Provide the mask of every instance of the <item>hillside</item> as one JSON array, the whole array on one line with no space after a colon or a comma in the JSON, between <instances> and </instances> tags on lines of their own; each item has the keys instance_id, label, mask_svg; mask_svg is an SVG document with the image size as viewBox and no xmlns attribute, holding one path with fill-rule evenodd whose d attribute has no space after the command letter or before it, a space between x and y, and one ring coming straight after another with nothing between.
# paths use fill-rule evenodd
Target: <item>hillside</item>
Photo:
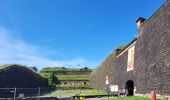
<instances>
[{"instance_id":1,"label":"hillside","mask_svg":"<svg viewBox=\"0 0 170 100\"><path fill-rule=\"evenodd\" d=\"M49 84L54 85L60 85L64 86L63 85L68 87L69 84L69 86L71 85L76 86L85 85L89 84L89 76L92 71L93 70L87 67L79 68L74 68L58 67L46 67L44 68L40 71L40 73L41 75L49 80Z\"/></svg>"},{"instance_id":2,"label":"hillside","mask_svg":"<svg viewBox=\"0 0 170 100\"><path fill-rule=\"evenodd\" d=\"M0 66L0 80L4 80L0 82L0 87L2 88L6 88L6 87L10 88L11 86L11 88L15 87L22 88L26 88L41 87L45 87L49 86L47 84L47 80L37 73L33 71L26 66L24 66L16 64L6 64L8 65L4 65Z\"/></svg>"}]
</instances>

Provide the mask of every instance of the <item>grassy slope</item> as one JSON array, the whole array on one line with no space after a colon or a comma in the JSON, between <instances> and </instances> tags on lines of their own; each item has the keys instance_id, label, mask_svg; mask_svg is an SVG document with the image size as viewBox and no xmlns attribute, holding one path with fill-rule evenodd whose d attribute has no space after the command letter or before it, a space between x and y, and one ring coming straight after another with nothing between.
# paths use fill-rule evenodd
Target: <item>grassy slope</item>
<instances>
[{"instance_id":1,"label":"grassy slope","mask_svg":"<svg viewBox=\"0 0 170 100\"><path fill-rule=\"evenodd\" d=\"M1 65L0 68L0 69L4 69L10 67L12 65L14 65L26 67L28 66L17 64L3 64L5 65Z\"/></svg>"},{"instance_id":2,"label":"grassy slope","mask_svg":"<svg viewBox=\"0 0 170 100\"><path fill-rule=\"evenodd\" d=\"M89 75L53 75L59 80L89 80ZM41 76L46 77L48 75L50 75L50 73L39 73Z\"/></svg>"},{"instance_id":3,"label":"grassy slope","mask_svg":"<svg viewBox=\"0 0 170 100\"><path fill-rule=\"evenodd\" d=\"M51 96L55 96L60 94L63 95L74 95L78 94L85 95L93 95L104 94L108 94L106 92L99 90L100 91L96 90L90 90L86 89L88 90L67 90L63 91L65 90L60 90L52 92L49 94L46 95Z\"/></svg>"},{"instance_id":4,"label":"grassy slope","mask_svg":"<svg viewBox=\"0 0 170 100\"><path fill-rule=\"evenodd\" d=\"M55 75L58 79L59 80L89 80L89 75Z\"/></svg>"},{"instance_id":5,"label":"grassy slope","mask_svg":"<svg viewBox=\"0 0 170 100\"><path fill-rule=\"evenodd\" d=\"M58 67L46 67L44 68L39 72L48 72L61 71L92 71L92 69L88 68L83 67L85 68L72 68Z\"/></svg>"},{"instance_id":6,"label":"grassy slope","mask_svg":"<svg viewBox=\"0 0 170 100\"><path fill-rule=\"evenodd\" d=\"M33 70L33 67L29 67L25 65L17 64L5 64L0 66L0 70L3 69L10 67L13 65L15 66L28 68L33 71L35 72L37 71ZM36 68L36 67L35 66L35 68Z\"/></svg>"},{"instance_id":7,"label":"grassy slope","mask_svg":"<svg viewBox=\"0 0 170 100\"><path fill-rule=\"evenodd\" d=\"M142 97L135 96L131 97L121 97L110 99L108 100L151 100L151 98L147 97ZM108 99L104 99L102 100L106 100ZM161 100L159 99L158 99L156 100Z\"/></svg>"}]
</instances>

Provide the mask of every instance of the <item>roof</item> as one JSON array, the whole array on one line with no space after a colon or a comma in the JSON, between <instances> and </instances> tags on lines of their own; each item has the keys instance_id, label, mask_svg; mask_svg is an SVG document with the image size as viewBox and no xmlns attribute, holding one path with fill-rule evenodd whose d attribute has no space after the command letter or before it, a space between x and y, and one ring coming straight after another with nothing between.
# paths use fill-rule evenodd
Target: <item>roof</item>
<instances>
[{"instance_id":1,"label":"roof","mask_svg":"<svg viewBox=\"0 0 170 100\"><path fill-rule=\"evenodd\" d=\"M116 56L117 56L123 52L124 51L136 41L137 41L137 38L134 39L125 47L116 54Z\"/></svg>"},{"instance_id":2,"label":"roof","mask_svg":"<svg viewBox=\"0 0 170 100\"><path fill-rule=\"evenodd\" d=\"M138 17L136 21L137 22L140 20L145 21L146 19L142 17Z\"/></svg>"}]
</instances>

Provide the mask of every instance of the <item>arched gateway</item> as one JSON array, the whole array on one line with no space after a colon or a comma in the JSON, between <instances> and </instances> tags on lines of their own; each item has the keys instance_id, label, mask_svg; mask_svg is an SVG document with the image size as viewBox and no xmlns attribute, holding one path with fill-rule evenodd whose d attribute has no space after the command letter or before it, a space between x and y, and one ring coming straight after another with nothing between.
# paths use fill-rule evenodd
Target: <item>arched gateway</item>
<instances>
[{"instance_id":1,"label":"arched gateway","mask_svg":"<svg viewBox=\"0 0 170 100\"><path fill-rule=\"evenodd\" d=\"M134 94L134 82L132 80L128 80L125 85L125 89L126 89L127 96L133 96Z\"/></svg>"}]
</instances>

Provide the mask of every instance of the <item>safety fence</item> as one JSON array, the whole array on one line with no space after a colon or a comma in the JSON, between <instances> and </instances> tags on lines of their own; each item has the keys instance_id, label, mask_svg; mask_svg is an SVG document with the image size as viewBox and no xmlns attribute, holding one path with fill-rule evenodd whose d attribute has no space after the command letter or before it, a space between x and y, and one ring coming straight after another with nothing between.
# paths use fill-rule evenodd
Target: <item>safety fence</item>
<instances>
[{"instance_id":1,"label":"safety fence","mask_svg":"<svg viewBox=\"0 0 170 100\"><path fill-rule=\"evenodd\" d=\"M63 98L72 97L76 95L102 95L107 94L107 92L99 89L96 90L92 89L81 89L83 88L77 89L68 89L54 88L44 87L46 88L40 87L36 88L0 88L0 98L12 98L12 100L18 100L18 98L22 98L35 97L39 100L39 98L44 97L52 97Z\"/></svg>"}]
</instances>

